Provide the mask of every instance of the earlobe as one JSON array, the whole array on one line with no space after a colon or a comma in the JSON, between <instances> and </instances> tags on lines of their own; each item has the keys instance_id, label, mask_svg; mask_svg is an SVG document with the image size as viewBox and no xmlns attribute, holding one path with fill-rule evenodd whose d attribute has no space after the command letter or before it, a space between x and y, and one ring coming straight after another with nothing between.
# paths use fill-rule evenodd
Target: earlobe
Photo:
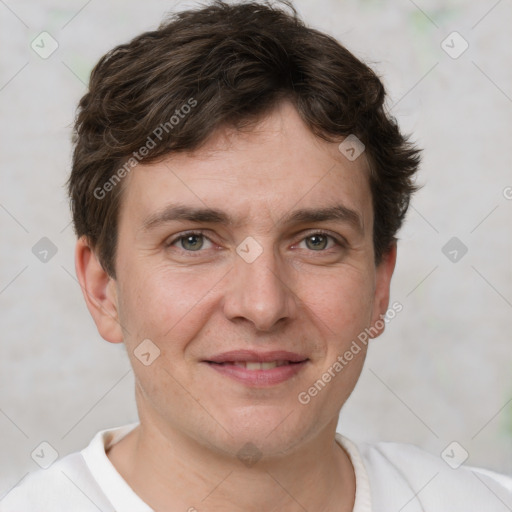
<instances>
[{"instance_id":1,"label":"earlobe","mask_svg":"<svg viewBox=\"0 0 512 512\"><path fill-rule=\"evenodd\" d=\"M388 309L390 292L390 285L396 262L397 254L397 246L395 241L388 251L382 257L382 259L376 269L376 283L374 299L374 305L372 315L372 319L370 332L372 333L371 337L375 338L381 335L385 327L385 323L383 319Z\"/></svg>"},{"instance_id":2,"label":"earlobe","mask_svg":"<svg viewBox=\"0 0 512 512\"><path fill-rule=\"evenodd\" d=\"M97 258L95 253L89 245L86 237L81 237L77 242L75 250L75 267L79 283L88 309L97 327L99 333L105 340L114 343L119 343L123 341L122 329L119 322L118 305L115 280L110 277L104 270Z\"/></svg>"}]
</instances>

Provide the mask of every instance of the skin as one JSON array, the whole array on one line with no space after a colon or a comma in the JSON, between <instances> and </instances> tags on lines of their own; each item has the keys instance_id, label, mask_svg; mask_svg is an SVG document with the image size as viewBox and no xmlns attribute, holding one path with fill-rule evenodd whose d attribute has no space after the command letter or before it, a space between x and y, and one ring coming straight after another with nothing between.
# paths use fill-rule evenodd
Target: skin
<instances>
[{"instance_id":1,"label":"skin","mask_svg":"<svg viewBox=\"0 0 512 512\"><path fill-rule=\"evenodd\" d=\"M157 164L139 165L125 178L116 259L116 281L105 273L84 237L76 245L76 271L90 312L102 337L111 343L125 343L135 376L137 404L141 425L107 451L109 460L137 494L156 511L173 510L288 511L352 511L355 493L355 475L348 455L334 440L340 410L360 376L366 352L365 346L306 406L297 401L299 392L308 390L365 329L375 324L388 309L389 287L396 260L396 246L391 248L376 267L372 240L373 212L365 154L351 162L339 152L338 145L315 138L291 104L284 101L250 130L219 129L199 150L170 156ZM304 354L310 359L304 370L287 381L267 388L252 388L219 374L202 361L210 356L233 349L287 350ZM233 225L175 220L146 231L141 228L146 218L169 203L221 209L234 218ZM300 208L320 208L340 204L355 211L361 219L361 231L347 221L334 220L284 225L281 218ZM146 367L133 354L143 339L150 339L160 350L160 356ZM253 237L264 251L249 264L235 250L247 236ZM249 441L261 452L261 459L249 468L236 454ZM206 238L180 239L184 231L202 229ZM319 229L328 231L328 238L314 238ZM335 243L335 238L346 241L344 247Z\"/></svg>"}]
</instances>

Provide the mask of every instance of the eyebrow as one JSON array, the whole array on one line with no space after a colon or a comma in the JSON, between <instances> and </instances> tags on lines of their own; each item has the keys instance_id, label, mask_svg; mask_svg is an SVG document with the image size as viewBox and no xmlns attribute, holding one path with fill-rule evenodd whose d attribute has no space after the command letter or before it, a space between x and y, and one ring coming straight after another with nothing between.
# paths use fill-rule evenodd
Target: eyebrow
<instances>
[{"instance_id":1,"label":"eyebrow","mask_svg":"<svg viewBox=\"0 0 512 512\"><path fill-rule=\"evenodd\" d=\"M231 226L236 224L234 220L225 211L204 207L199 208L181 205L173 205L171 204L155 212L144 219L141 230L147 232L161 225L174 221L186 221L198 223L223 224ZM342 205L335 205L330 207L320 208L308 208L296 210L287 214L280 220L279 224L290 225L304 223L310 223L330 221L335 221L347 223L354 228L361 234L364 232L363 222L361 216L354 210Z\"/></svg>"}]
</instances>

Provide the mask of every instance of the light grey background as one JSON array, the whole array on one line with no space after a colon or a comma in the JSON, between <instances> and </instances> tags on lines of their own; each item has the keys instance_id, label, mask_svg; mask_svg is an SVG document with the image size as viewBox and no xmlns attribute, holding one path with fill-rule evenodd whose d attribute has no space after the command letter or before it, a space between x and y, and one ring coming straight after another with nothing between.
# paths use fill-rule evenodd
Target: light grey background
<instances>
[{"instance_id":1,"label":"light grey background","mask_svg":"<svg viewBox=\"0 0 512 512\"><path fill-rule=\"evenodd\" d=\"M511 1L384 1L296 0L296 6L309 23L332 34L380 73L390 93L389 106L401 125L425 150L419 182L426 186L415 196L400 238L398 263L392 285L392 300L403 303L403 310L388 326L383 336L373 341L361 380L341 415L338 430L357 441L395 440L414 443L438 455L455 439L470 454L467 463L512 474L512 348L512 251L511 232L512 210L512 136ZM61 456L84 447L98 430L136 421L132 375L123 346L109 344L99 336L84 304L74 271L74 238L64 186L69 170L71 123L92 66L109 48L158 25L165 12L195 3L153 1L0 1L0 105L1 111L0 264L1 351L0 364L0 497L29 472L39 468L29 455L43 441L49 442ZM43 31L48 31L60 46L48 59L42 59L29 45ZM457 60L450 57L440 45L451 32L458 31L470 46ZM36 258L31 248L44 236L56 245L58 253L45 263ZM442 247L455 236L469 249L456 263L443 254ZM447 44L460 49L453 37Z\"/></svg>"}]
</instances>

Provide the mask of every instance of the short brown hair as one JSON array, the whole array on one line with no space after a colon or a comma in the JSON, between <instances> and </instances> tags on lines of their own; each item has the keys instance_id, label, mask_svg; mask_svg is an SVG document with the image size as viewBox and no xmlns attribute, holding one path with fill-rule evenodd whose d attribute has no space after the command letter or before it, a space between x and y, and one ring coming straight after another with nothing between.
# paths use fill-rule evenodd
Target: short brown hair
<instances>
[{"instance_id":1,"label":"short brown hair","mask_svg":"<svg viewBox=\"0 0 512 512\"><path fill-rule=\"evenodd\" d=\"M341 136L352 134L364 143L369 166L374 216L373 242L376 264L394 242L408 207L411 194L416 190L412 179L420 161L420 152L400 132L396 121L384 111L385 89L376 74L332 37L304 25L289 1L283 1L276 5L254 2L227 4L222 1L215 1L206 7L175 13L156 30L141 34L130 42L116 47L101 58L91 73L89 90L79 102L73 141L75 145L71 173L67 183L76 236L85 235L107 274L115 278L115 259L119 210L123 187L114 185L139 161L151 162L177 151L197 150L219 126L228 125L239 128L261 117L285 98L291 100L299 114L315 135L329 141L339 141Z\"/></svg>"}]
</instances>

